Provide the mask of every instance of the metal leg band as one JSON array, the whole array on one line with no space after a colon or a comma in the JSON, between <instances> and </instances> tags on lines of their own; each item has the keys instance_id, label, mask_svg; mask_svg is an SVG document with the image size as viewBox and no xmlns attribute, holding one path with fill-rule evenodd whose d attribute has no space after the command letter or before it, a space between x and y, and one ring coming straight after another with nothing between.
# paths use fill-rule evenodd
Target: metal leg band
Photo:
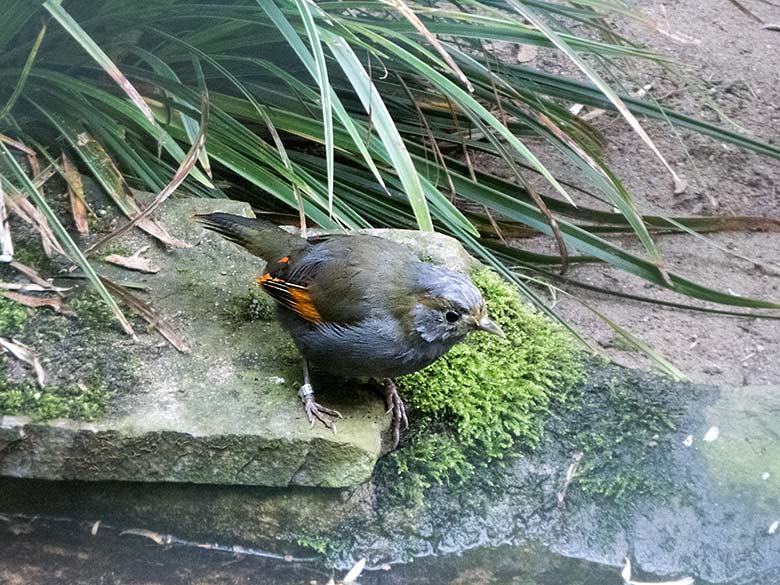
<instances>
[{"instance_id":1,"label":"metal leg band","mask_svg":"<svg viewBox=\"0 0 780 585\"><path fill-rule=\"evenodd\" d=\"M314 394L313 386L309 382L301 386L298 393L301 400L305 402L307 397Z\"/></svg>"}]
</instances>

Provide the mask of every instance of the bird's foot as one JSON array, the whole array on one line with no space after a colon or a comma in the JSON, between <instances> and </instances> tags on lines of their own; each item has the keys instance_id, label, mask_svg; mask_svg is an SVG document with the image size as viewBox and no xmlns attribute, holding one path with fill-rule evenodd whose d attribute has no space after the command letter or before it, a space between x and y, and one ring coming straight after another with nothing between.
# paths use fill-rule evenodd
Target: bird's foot
<instances>
[{"instance_id":1,"label":"bird's foot","mask_svg":"<svg viewBox=\"0 0 780 585\"><path fill-rule=\"evenodd\" d=\"M403 422L405 430L409 428L408 420L404 404L398 392L395 382L389 378L385 378L382 383L385 402L388 414L392 412L393 418L392 424L393 436L393 449L397 448L400 440L400 431L401 423Z\"/></svg>"},{"instance_id":2,"label":"bird's foot","mask_svg":"<svg viewBox=\"0 0 780 585\"><path fill-rule=\"evenodd\" d=\"M314 400L314 392L311 384L306 383L299 389L299 395L303 403L306 414L312 428L318 419L327 428L336 431L333 418L344 418L338 411L322 406Z\"/></svg>"}]
</instances>

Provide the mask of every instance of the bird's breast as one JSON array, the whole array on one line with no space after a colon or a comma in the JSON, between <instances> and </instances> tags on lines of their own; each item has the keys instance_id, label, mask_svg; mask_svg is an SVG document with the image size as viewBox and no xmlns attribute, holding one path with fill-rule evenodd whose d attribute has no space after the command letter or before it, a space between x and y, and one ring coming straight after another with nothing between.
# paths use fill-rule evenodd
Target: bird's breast
<instances>
[{"instance_id":1,"label":"bird's breast","mask_svg":"<svg viewBox=\"0 0 780 585\"><path fill-rule=\"evenodd\" d=\"M449 350L454 343L437 342L431 343L424 341L417 332L405 332L398 321L388 316L374 316L356 323L345 325L323 323L314 325L289 314L280 314L280 321L291 336L304 357L318 367L335 375L346 377L395 377L417 371L427 366Z\"/></svg>"}]
</instances>

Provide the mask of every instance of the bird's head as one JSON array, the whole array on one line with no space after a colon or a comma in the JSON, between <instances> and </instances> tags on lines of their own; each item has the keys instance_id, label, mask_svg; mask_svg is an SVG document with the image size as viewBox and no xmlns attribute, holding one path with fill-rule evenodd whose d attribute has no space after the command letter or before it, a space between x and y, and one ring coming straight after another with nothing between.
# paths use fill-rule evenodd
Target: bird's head
<instances>
[{"instance_id":1,"label":"bird's head","mask_svg":"<svg viewBox=\"0 0 780 585\"><path fill-rule=\"evenodd\" d=\"M418 272L419 297L412 310L414 328L424 340L430 343L439 342L456 343L472 332L481 331L504 337L504 331L489 318L486 304L480 292L467 276L431 264L421 263L421 268Z\"/></svg>"}]
</instances>

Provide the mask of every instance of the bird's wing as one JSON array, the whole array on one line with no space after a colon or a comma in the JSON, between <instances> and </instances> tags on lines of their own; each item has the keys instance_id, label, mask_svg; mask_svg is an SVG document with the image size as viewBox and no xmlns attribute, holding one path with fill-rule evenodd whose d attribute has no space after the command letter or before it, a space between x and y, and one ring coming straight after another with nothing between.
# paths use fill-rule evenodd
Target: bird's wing
<instances>
[{"instance_id":1,"label":"bird's wing","mask_svg":"<svg viewBox=\"0 0 780 585\"><path fill-rule=\"evenodd\" d=\"M268 263L268 271L256 281L274 300L294 312L302 318L312 323L320 323L323 319L308 286L317 271L319 263L306 258L307 254L303 254L301 258L292 259L287 255L272 263Z\"/></svg>"},{"instance_id":2,"label":"bird's wing","mask_svg":"<svg viewBox=\"0 0 780 585\"><path fill-rule=\"evenodd\" d=\"M390 241L370 236L354 235L340 235L309 239L309 248L269 264L268 272L257 281L272 298L310 323L327 323L346 324L357 323L385 304L389 289L395 289L404 264L409 262L409 252L404 248Z\"/></svg>"}]
</instances>

